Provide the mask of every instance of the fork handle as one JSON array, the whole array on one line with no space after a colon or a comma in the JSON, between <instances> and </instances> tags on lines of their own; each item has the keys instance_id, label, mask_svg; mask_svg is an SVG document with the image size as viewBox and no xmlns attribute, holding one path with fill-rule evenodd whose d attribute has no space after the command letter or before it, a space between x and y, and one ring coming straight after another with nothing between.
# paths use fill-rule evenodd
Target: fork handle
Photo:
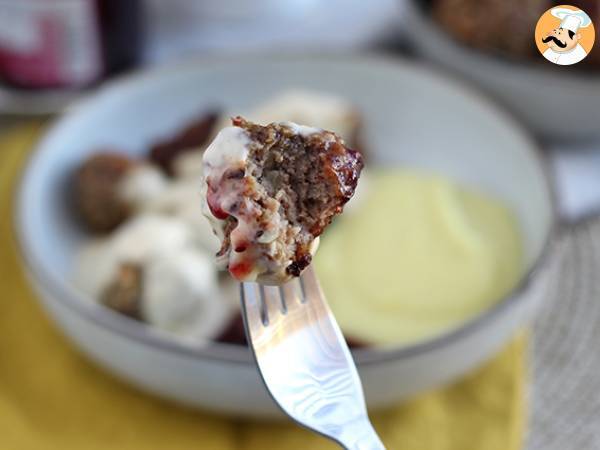
<instances>
[{"instance_id":1,"label":"fork handle","mask_svg":"<svg viewBox=\"0 0 600 450\"><path fill-rule=\"evenodd\" d=\"M338 441L346 450L385 450L385 447L369 421L366 417L365 419L346 425L344 430L338 437Z\"/></svg>"}]
</instances>

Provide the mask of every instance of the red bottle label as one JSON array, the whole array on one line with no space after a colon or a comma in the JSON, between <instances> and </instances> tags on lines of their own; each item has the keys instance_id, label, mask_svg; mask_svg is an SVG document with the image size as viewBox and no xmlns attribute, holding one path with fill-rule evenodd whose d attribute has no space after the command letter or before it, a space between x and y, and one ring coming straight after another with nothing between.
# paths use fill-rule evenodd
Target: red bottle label
<instances>
[{"instance_id":1,"label":"red bottle label","mask_svg":"<svg viewBox=\"0 0 600 450\"><path fill-rule=\"evenodd\" d=\"M0 74L5 80L22 86L33 87L75 86L87 84L99 78L102 73L102 66L99 31L94 2L90 0L73 0L66 2L56 2L41 0L24 0L16 2L0 2Z\"/></svg>"}]
</instances>

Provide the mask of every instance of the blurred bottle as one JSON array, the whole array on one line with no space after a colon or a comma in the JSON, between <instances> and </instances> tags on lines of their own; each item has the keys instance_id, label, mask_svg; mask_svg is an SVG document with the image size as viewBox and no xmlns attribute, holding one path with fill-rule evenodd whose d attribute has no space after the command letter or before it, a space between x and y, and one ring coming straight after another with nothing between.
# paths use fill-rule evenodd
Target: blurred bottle
<instances>
[{"instance_id":1,"label":"blurred bottle","mask_svg":"<svg viewBox=\"0 0 600 450\"><path fill-rule=\"evenodd\" d=\"M117 72L127 69L135 65L141 53L142 35L142 9L141 0L0 0L0 79L4 82L17 87L33 89L56 88L75 88L89 85Z\"/></svg>"}]
</instances>

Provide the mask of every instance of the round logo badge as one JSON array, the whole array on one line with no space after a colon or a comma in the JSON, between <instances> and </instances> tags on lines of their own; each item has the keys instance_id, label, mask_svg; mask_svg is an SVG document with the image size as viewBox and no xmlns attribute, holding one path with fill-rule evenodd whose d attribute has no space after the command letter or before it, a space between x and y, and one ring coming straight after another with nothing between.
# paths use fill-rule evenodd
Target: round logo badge
<instances>
[{"instance_id":1,"label":"round logo badge","mask_svg":"<svg viewBox=\"0 0 600 450\"><path fill-rule=\"evenodd\" d=\"M594 25L586 12L574 6L566 5L560 5L547 10L538 20L535 31L535 42L538 49L544 58L557 65L571 65L582 61L593 48L595 36Z\"/></svg>"}]
</instances>

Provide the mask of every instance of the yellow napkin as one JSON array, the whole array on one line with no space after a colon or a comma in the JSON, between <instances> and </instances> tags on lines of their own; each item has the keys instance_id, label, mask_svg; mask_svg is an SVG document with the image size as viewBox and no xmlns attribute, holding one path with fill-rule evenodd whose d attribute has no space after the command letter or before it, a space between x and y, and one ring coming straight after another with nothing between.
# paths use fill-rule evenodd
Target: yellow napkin
<instances>
[{"instance_id":1,"label":"yellow napkin","mask_svg":"<svg viewBox=\"0 0 600 450\"><path fill-rule=\"evenodd\" d=\"M0 450L138 450L237 449L258 450L281 449L333 449L338 448L324 439L290 424L252 423L189 410L149 396L116 380L90 363L71 347L38 306L22 272L12 231L12 196L14 184L24 157L41 131L40 125L28 125L0 136ZM525 339L519 336L493 360L456 384L424 395L408 403L373 415L375 426L389 449L430 450L515 450L521 448L524 424Z\"/></svg>"}]
</instances>

